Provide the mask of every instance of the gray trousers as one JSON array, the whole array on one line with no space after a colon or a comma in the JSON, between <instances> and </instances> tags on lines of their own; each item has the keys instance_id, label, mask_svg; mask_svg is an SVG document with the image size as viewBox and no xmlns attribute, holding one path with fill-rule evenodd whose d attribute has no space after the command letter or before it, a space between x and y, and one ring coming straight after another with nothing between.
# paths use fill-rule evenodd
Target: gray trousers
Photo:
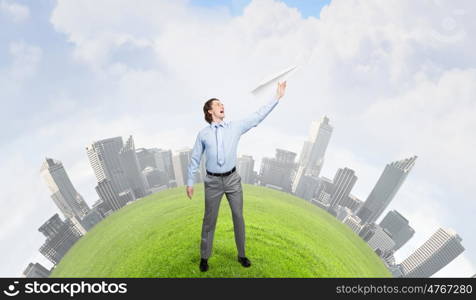
<instances>
[{"instance_id":1,"label":"gray trousers","mask_svg":"<svg viewBox=\"0 0 476 300\"><path fill-rule=\"evenodd\" d=\"M208 259L211 254L216 223L220 205L221 199L225 193L232 212L235 241L239 256L245 257L245 226L243 216L243 195L240 175L236 171L231 174L223 177L207 175L204 177L205 195L205 209L202 227L201 242L201 258Z\"/></svg>"}]
</instances>

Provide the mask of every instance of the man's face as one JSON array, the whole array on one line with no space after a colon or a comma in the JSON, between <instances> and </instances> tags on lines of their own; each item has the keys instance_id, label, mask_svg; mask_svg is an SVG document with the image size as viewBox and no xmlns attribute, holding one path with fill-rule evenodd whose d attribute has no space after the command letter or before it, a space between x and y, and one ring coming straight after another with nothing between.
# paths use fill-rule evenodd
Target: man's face
<instances>
[{"instance_id":1,"label":"man's face","mask_svg":"<svg viewBox=\"0 0 476 300\"><path fill-rule=\"evenodd\" d=\"M214 116L214 119L218 119L222 120L225 116L224 111L224 106L220 101L216 100L214 101L212 101L211 109L207 111L213 116Z\"/></svg>"}]
</instances>

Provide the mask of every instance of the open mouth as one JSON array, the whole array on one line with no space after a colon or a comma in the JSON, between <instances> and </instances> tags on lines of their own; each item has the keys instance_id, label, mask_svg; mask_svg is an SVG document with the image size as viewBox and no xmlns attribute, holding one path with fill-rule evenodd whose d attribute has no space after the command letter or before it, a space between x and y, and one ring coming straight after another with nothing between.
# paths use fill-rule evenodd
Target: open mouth
<instances>
[{"instance_id":1,"label":"open mouth","mask_svg":"<svg viewBox=\"0 0 476 300\"><path fill-rule=\"evenodd\" d=\"M224 110L221 110L220 113L224 113Z\"/></svg>"}]
</instances>

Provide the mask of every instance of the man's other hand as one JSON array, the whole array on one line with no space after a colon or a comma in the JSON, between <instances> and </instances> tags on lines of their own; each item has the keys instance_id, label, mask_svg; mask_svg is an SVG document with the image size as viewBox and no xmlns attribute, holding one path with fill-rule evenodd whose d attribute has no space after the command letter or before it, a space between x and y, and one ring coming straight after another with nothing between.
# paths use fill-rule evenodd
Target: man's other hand
<instances>
[{"instance_id":1,"label":"man's other hand","mask_svg":"<svg viewBox=\"0 0 476 300\"><path fill-rule=\"evenodd\" d=\"M193 195L193 193L194 191L192 186L187 186L186 188L186 192L189 199L191 199Z\"/></svg>"},{"instance_id":2,"label":"man's other hand","mask_svg":"<svg viewBox=\"0 0 476 300\"><path fill-rule=\"evenodd\" d=\"M279 99L283 97L285 93L286 83L286 81L285 81L281 83L278 82L278 85L276 93L277 95L277 99Z\"/></svg>"}]
</instances>

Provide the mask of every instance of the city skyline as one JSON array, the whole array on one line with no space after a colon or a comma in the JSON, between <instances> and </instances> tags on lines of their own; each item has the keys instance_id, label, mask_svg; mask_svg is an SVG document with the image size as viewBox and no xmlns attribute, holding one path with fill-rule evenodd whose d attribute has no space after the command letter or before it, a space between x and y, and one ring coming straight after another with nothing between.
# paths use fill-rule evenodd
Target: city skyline
<instances>
[{"instance_id":1,"label":"city skyline","mask_svg":"<svg viewBox=\"0 0 476 300\"><path fill-rule=\"evenodd\" d=\"M287 95L265 122L243 137L240 143L240 154L253 154L256 166L260 166L263 157L272 157L277 147L299 154L312 121L327 114L336 126L320 175L332 180L337 169L346 166L356 171L358 179L350 195L365 201L387 162L419 154L417 165L397 194L390 209L398 210L416 230L415 234L396 254L397 261L404 259L423 243L438 227L452 227L462 236L466 251L436 276L455 276L476 273L476 243L470 222L475 205L471 197L476 191L471 179L476 163L472 129L475 125L473 100L476 94L473 52L476 27L469 13L475 8L474 3L447 1L418 3L405 0L382 4L377 1L332 1L325 5L312 5L313 11L297 8L286 1L247 1L231 11L228 4L200 5L195 2L174 1L167 5L158 1L144 1L141 7L125 2L119 5L97 2L89 7L84 1L26 1L4 0L0 10L2 33L0 40L0 98L10 110L4 110L0 162L6 171L1 176L2 188L1 205L10 209L1 213L0 243L16 244L16 249L0 249L1 275L17 274L39 255L30 251L44 243L36 228L58 210L38 173L38 168L46 155L62 161L76 189L91 208L97 197L95 189L97 183L83 148L94 140L133 133L136 144L140 147L178 149L192 146L196 131L205 125L202 110L203 102L211 97L220 97L226 108L226 119L238 119L251 113L267 100L267 95L252 96L247 92L263 77L294 63L301 58L309 58L288 83ZM190 48L198 55L190 56Z\"/></svg>"},{"instance_id":2,"label":"city skyline","mask_svg":"<svg viewBox=\"0 0 476 300\"><path fill-rule=\"evenodd\" d=\"M317 205L334 216L367 242L368 246L382 259L395 277L406 277L431 276L448 264L465 250L459 243L458 249L449 254L435 247L433 241L441 229L402 262L396 263L394 253L414 235L414 229L408 226L408 220L395 210L389 211L378 226L375 222L389 205L413 167L417 156L388 163L365 202L352 198L350 193L357 180L354 170L347 167L338 169L333 181L318 176L325 157L325 153L333 128L329 126L328 135L321 135L322 130L328 126L329 118L325 115L320 122L315 121L311 122L310 139L311 143L305 142L298 162L296 162L296 153L282 149L276 149L275 158L264 158L258 175L253 169L254 161L251 155L240 155L237 164L250 184L257 184L290 193ZM122 137L108 138L93 142L86 150L88 158L98 181L96 191L99 197L91 210L84 211L81 215L71 213L59 204L56 194L72 194L70 203L78 199L84 202L71 183L61 162L46 157L40 172L52 194L52 198L60 210L66 212L64 223L56 214L38 229L48 238L40 250L55 266L76 240L70 241L73 232L77 233L76 239L85 234L91 227L114 211L133 201L165 188L186 186L186 170L190 161L190 148L177 149L173 155L163 156L164 150L140 148L136 150L132 136L130 134L125 146L122 142ZM156 189L144 172L156 170L165 174L170 171L168 165L173 169L173 179L169 177L162 183L163 187ZM42 265L37 262L28 265L23 274L42 274ZM113 173L117 173L127 180L128 185L121 188L113 182ZM316 165L319 169L301 177L295 175L303 166L307 169ZM307 163L313 152L314 144L322 146L312 164ZM445 257L446 263L441 260L436 263L428 249L434 249L437 255ZM303 181L305 177L315 178L315 183L294 185L296 180ZM202 160L201 169L196 176L196 184L200 183L204 165ZM455 237L460 244L462 239L451 230L446 232ZM329 196L323 199L321 194L325 190ZM292 186L299 186L299 190L292 191ZM361 232L366 226L370 231ZM321 182L327 183L322 189ZM88 217L95 214L99 217Z\"/></svg>"}]
</instances>

